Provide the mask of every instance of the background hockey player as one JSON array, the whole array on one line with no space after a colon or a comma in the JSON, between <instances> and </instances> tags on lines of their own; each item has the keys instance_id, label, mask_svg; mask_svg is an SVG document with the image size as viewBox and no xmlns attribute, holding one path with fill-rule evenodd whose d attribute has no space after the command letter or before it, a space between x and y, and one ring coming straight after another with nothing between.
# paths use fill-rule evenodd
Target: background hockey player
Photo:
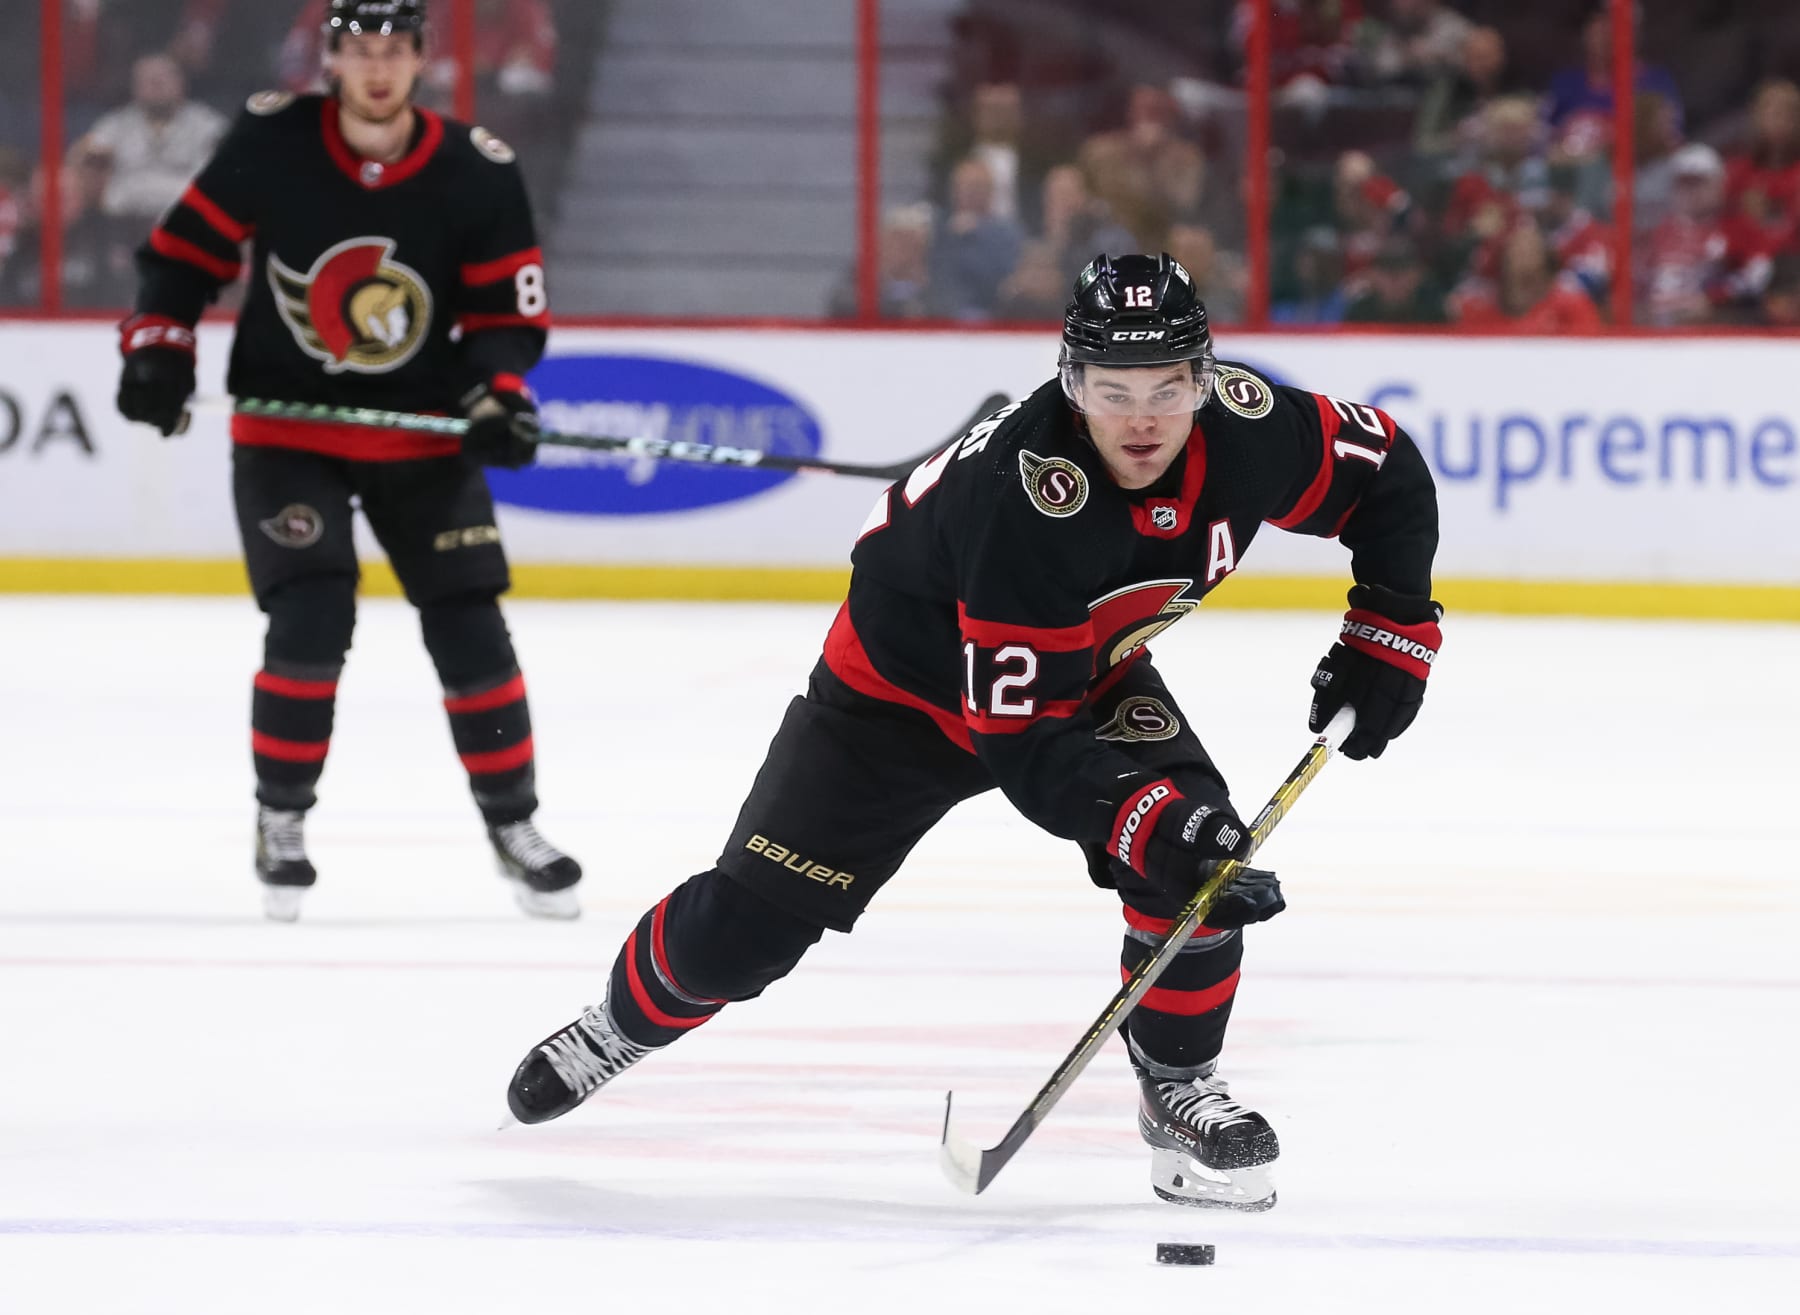
<instances>
[{"instance_id":1,"label":"background hockey player","mask_svg":"<svg viewBox=\"0 0 1800 1315\"><path fill-rule=\"evenodd\" d=\"M141 251L138 310L123 326L120 412L173 434L195 385L195 324L216 293L239 276L241 243L253 242L247 294L233 345L228 386L238 396L421 412L462 411L473 423L464 439L240 415L232 418L234 499L252 587L268 622L264 664L254 681L252 736L259 802L256 863L270 917L292 920L316 872L304 853L302 826L328 751L338 679L352 636L358 567L352 540L352 500L360 505L420 618L425 644L440 676L451 729L499 861L527 913L574 918L580 867L537 833L532 734L524 685L497 600L510 581L482 465L523 466L535 454L536 408L523 377L542 355L550 318L541 253L513 153L502 140L409 103L423 66L423 5L417 0L333 0L326 23L331 95L259 94Z\"/></svg>"},{"instance_id":2,"label":"background hockey player","mask_svg":"<svg viewBox=\"0 0 1800 1315\"><path fill-rule=\"evenodd\" d=\"M1440 640L1429 575L1437 540L1436 494L1421 454L1383 411L1272 383L1251 369L1215 360L1205 313L1186 271L1168 257L1130 256L1089 265L1066 312L1060 377L984 422L881 496L854 550L852 583L804 696L794 699L716 867L685 882L641 918L616 959L605 999L526 1055L507 1092L515 1116L534 1123L564 1114L625 1068L786 974L827 929L847 931L923 835L956 803L997 785L1027 818L1082 845L1092 880L1119 893L1126 923L1122 970L1134 970L1217 861L1246 854L1250 836L1192 725L1158 677L1144 646L1194 608L1236 568L1262 524L1342 540L1352 551L1351 611L1314 677L1309 723L1317 731L1346 703L1358 714L1345 756L1375 757L1414 720ZM1263 1117L1231 1097L1216 1071L1243 956L1242 928L1285 907L1274 874L1251 870L1227 889L1192 940L1127 1021L1156 1194L1180 1204L1270 1207L1277 1136Z\"/></svg>"}]
</instances>

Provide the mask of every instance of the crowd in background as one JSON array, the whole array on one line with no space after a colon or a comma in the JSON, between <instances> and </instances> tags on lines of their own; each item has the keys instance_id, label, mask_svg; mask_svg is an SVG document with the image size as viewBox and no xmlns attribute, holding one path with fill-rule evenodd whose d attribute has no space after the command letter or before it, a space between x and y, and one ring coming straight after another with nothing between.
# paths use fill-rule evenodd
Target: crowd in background
<instances>
[{"instance_id":1,"label":"crowd in background","mask_svg":"<svg viewBox=\"0 0 1800 1315\"><path fill-rule=\"evenodd\" d=\"M1618 280L1628 280L1638 324L1800 326L1800 24L1747 0L1705 0L1648 14L1634 104L1633 268L1618 270L1613 166L1612 35L1607 8L1472 0L1274 0L1269 319L1280 325L1439 324L1544 332L1583 331L1608 322ZM933 187L884 210L879 237L879 314L888 319L1042 320L1058 316L1074 275L1097 251L1168 250L1191 270L1217 322L1242 321L1249 301L1245 198L1245 60L1250 0L1110 0L1103 20L1081 2L966 0L958 65L947 86ZM270 87L302 91L320 85L322 0L64 0L65 151L60 176L62 305L75 309L117 309L133 296L132 250L215 147L246 95ZM584 0L475 0L475 79L482 122L501 135L532 144L521 158L542 215L551 213L580 116L567 30L586 21ZM39 303L46 171L38 157L36 0L0 0L0 20L15 37L0 48L0 306ZM422 99L447 110L460 74L438 23ZM1168 56L1160 61L1103 53L1093 35L1109 24ZM858 279L849 269L825 310L838 317L858 314ZM1072 17L1071 38L1045 20L1060 4Z\"/></svg>"},{"instance_id":2,"label":"crowd in background","mask_svg":"<svg viewBox=\"0 0 1800 1315\"><path fill-rule=\"evenodd\" d=\"M323 23L329 0L64 0L65 136L69 142L60 175L61 301L70 309L112 309L130 305L135 289L133 250L211 154L248 96L266 88L300 92L322 88ZM546 192L555 161L558 22L552 0L475 0L475 83L483 123L500 136L529 137L538 147L529 160ZM20 95L21 72L16 72L10 95L0 95L0 305L31 306L41 298L41 223L47 174L36 156L40 109L35 97ZM434 29L421 103L448 112L460 72L440 25ZM37 52L22 33L34 29L36 4L5 0L18 19L9 64Z\"/></svg>"},{"instance_id":3,"label":"crowd in background","mask_svg":"<svg viewBox=\"0 0 1800 1315\"><path fill-rule=\"evenodd\" d=\"M1800 326L1800 85L1768 74L1702 119L1691 113L1675 73L1646 57L1638 62L1634 112L1633 269L1615 269L1613 47L1608 5L1597 4L1546 48L1542 31L1514 28L1511 40L1535 42L1532 70L1517 67L1506 31L1479 21L1480 0L1276 0L1270 37L1274 133L1270 320L1283 325L1420 324L1552 333L1594 329L1607 322L1616 279L1630 279L1637 323L1658 326ZM942 196L888 212L881 241L882 315L977 320L1040 319L1058 314L1073 274L1096 250L1167 250L1189 265L1217 322L1240 320L1247 300L1241 154L1243 57L1251 8L1239 0L1217 75L1120 88L1113 111L1056 159L1031 146L1029 122L1041 89L1011 81L980 84L955 101ZM850 309L848 284L832 309Z\"/></svg>"}]
</instances>

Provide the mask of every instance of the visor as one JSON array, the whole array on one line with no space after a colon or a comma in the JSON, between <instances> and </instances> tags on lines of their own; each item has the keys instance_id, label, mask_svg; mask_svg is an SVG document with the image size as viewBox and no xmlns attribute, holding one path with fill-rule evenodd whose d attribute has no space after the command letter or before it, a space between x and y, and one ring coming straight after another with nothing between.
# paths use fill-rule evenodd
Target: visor
<instances>
[{"instance_id":1,"label":"visor","mask_svg":"<svg viewBox=\"0 0 1800 1315\"><path fill-rule=\"evenodd\" d=\"M1210 355L1201 360L1146 366L1105 366L1066 362L1060 368L1061 387L1070 404L1080 413L1122 417L1138 415L1168 416L1189 414L1202 408L1211 395L1214 379L1214 362Z\"/></svg>"}]
</instances>

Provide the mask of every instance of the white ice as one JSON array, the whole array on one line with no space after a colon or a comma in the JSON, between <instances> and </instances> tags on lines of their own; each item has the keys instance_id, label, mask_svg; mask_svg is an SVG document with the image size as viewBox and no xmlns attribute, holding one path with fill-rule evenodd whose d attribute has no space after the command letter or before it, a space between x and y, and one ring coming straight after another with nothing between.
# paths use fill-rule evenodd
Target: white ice
<instances>
[{"instance_id":1,"label":"white ice","mask_svg":"<svg viewBox=\"0 0 1800 1315\"><path fill-rule=\"evenodd\" d=\"M644 907L713 859L787 698L801 687L831 614L815 607L514 604L510 613L534 699L546 833L588 865L583 922L528 924L489 865L410 614L396 603L365 606L310 840L323 877L298 926L265 925L252 879L247 710L261 624L247 601L1 600L0 622L0 1312L288 1312L1082 1312L1136 1309L1254 1312L1793 1311L1800 1308L1800 826L1796 806L1800 627L1453 619L1421 723L1379 763L1332 763L1263 853L1283 874L1291 910L1252 935L1224 1072L1281 1132L1280 1206L1261 1217L1183 1210L1151 1199L1128 1072L1115 1042L984 1197L955 1195L935 1166L943 1093L954 1087L966 1132L993 1142L1117 987L1117 902L1089 886L1072 847L1033 830L994 795L963 807L927 839L852 937L829 936L792 977L655 1057L560 1123L499 1131L504 1083L527 1048L597 997L617 944ZM1204 612L1158 642L1158 661L1249 811L1303 752L1307 676L1335 627L1331 616ZM1216 1243L1213 1269L1157 1268L1157 1240Z\"/></svg>"}]
</instances>

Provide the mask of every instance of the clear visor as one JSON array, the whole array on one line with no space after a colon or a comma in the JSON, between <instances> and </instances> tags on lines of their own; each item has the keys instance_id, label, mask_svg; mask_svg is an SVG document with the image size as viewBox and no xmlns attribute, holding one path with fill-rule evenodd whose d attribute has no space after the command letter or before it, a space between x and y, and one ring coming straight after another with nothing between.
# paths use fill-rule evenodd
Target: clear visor
<instances>
[{"instance_id":1,"label":"clear visor","mask_svg":"<svg viewBox=\"0 0 1800 1315\"><path fill-rule=\"evenodd\" d=\"M1075 409L1084 414L1124 417L1185 415L1200 409L1210 397L1214 375L1214 362L1209 359L1150 366L1109 366L1093 364L1065 363L1060 371L1062 389Z\"/></svg>"}]
</instances>

